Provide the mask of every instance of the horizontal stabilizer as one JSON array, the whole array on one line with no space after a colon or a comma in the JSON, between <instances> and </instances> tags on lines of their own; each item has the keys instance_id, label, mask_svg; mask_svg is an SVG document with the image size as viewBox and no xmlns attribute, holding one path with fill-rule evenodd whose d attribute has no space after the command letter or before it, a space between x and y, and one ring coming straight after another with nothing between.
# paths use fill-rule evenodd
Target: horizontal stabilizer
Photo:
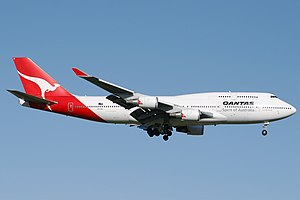
<instances>
[{"instance_id":1,"label":"horizontal stabilizer","mask_svg":"<svg viewBox=\"0 0 300 200\"><path fill-rule=\"evenodd\" d=\"M32 95L31 95L15 90L6 90L11 93L17 97L24 100L24 101L29 102L30 102L43 105L49 105L56 104L58 103L50 100L43 99Z\"/></svg>"}]
</instances>

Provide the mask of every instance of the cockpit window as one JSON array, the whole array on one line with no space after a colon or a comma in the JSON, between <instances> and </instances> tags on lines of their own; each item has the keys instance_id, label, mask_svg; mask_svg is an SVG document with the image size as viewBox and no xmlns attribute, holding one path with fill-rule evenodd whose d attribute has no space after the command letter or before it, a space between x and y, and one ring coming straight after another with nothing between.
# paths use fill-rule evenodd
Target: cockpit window
<instances>
[{"instance_id":1,"label":"cockpit window","mask_svg":"<svg viewBox=\"0 0 300 200\"><path fill-rule=\"evenodd\" d=\"M271 98L277 98L277 96L273 95L272 94Z\"/></svg>"}]
</instances>

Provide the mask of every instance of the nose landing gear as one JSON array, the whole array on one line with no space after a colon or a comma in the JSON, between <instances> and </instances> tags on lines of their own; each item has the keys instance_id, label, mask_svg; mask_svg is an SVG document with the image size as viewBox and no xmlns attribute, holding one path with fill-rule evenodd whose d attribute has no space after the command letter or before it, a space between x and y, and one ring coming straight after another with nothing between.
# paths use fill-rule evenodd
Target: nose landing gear
<instances>
[{"instance_id":1,"label":"nose landing gear","mask_svg":"<svg viewBox=\"0 0 300 200\"><path fill-rule=\"evenodd\" d=\"M262 130L262 135L265 136L267 135L267 130Z\"/></svg>"},{"instance_id":2,"label":"nose landing gear","mask_svg":"<svg viewBox=\"0 0 300 200\"><path fill-rule=\"evenodd\" d=\"M265 122L263 125L262 135L265 136L267 136L268 133L267 128L268 124L269 126L269 122Z\"/></svg>"}]
</instances>

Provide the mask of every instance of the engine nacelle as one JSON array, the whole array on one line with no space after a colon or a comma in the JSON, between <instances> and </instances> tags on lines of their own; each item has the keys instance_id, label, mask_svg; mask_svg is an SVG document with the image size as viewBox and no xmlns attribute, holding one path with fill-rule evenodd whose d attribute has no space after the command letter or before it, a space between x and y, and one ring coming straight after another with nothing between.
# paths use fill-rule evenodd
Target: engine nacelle
<instances>
[{"instance_id":1,"label":"engine nacelle","mask_svg":"<svg viewBox=\"0 0 300 200\"><path fill-rule=\"evenodd\" d=\"M182 110L182 117L181 115L182 120L189 121L199 121L201 117L201 112L198 110Z\"/></svg>"},{"instance_id":2,"label":"engine nacelle","mask_svg":"<svg viewBox=\"0 0 300 200\"><path fill-rule=\"evenodd\" d=\"M138 101L138 103L139 107L146 108L154 109L158 108L158 98L156 97L147 96L143 97L140 97Z\"/></svg>"},{"instance_id":3,"label":"engine nacelle","mask_svg":"<svg viewBox=\"0 0 300 200\"><path fill-rule=\"evenodd\" d=\"M179 132L187 133L187 135L203 135L204 133L204 126L202 125L198 126L184 126L178 127L177 126L176 131Z\"/></svg>"},{"instance_id":4,"label":"engine nacelle","mask_svg":"<svg viewBox=\"0 0 300 200\"><path fill-rule=\"evenodd\" d=\"M125 101L128 103L132 103L130 104L136 105L142 108L145 108L154 109L158 108L158 99L157 97L147 96L142 96L144 97L140 97L136 99L131 99Z\"/></svg>"}]
</instances>

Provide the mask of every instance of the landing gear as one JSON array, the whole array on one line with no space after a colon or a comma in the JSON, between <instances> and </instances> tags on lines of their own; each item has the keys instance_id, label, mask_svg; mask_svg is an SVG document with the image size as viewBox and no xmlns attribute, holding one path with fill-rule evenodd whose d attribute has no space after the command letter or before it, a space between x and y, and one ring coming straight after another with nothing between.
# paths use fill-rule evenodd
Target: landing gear
<instances>
[{"instance_id":1,"label":"landing gear","mask_svg":"<svg viewBox=\"0 0 300 200\"><path fill-rule=\"evenodd\" d=\"M269 122L265 122L263 125L262 135L265 136L267 136L268 133L267 128L268 124L269 126Z\"/></svg>"},{"instance_id":2,"label":"landing gear","mask_svg":"<svg viewBox=\"0 0 300 200\"><path fill-rule=\"evenodd\" d=\"M262 133L263 136L266 136L267 134L267 130L263 130Z\"/></svg>"},{"instance_id":3,"label":"landing gear","mask_svg":"<svg viewBox=\"0 0 300 200\"><path fill-rule=\"evenodd\" d=\"M166 126L161 127L157 127L153 128L155 127L149 128L148 127L147 132L149 136L150 137L163 135L163 139L164 141L168 141L169 137L172 136L172 127L166 125Z\"/></svg>"},{"instance_id":4,"label":"landing gear","mask_svg":"<svg viewBox=\"0 0 300 200\"><path fill-rule=\"evenodd\" d=\"M163 140L166 141L168 140L171 135L172 137L172 127L168 126L164 126L163 131L162 135L163 133Z\"/></svg>"},{"instance_id":5,"label":"landing gear","mask_svg":"<svg viewBox=\"0 0 300 200\"><path fill-rule=\"evenodd\" d=\"M149 137L153 137L155 134L155 136L159 136L160 135L160 131L159 133L158 129L148 129L147 132L149 136Z\"/></svg>"},{"instance_id":6,"label":"landing gear","mask_svg":"<svg viewBox=\"0 0 300 200\"><path fill-rule=\"evenodd\" d=\"M163 134L163 139L164 141L168 141L169 137L166 133L164 136Z\"/></svg>"},{"instance_id":7,"label":"landing gear","mask_svg":"<svg viewBox=\"0 0 300 200\"><path fill-rule=\"evenodd\" d=\"M153 137L154 135L154 131L152 129L148 129L150 130L147 130L147 132L149 136L149 137Z\"/></svg>"},{"instance_id":8,"label":"landing gear","mask_svg":"<svg viewBox=\"0 0 300 200\"><path fill-rule=\"evenodd\" d=\"M155 136L159 137L158 136L160 135L160 133L158 129L154 129L153 131Z\"/></svg>"},{"instance_id":9,"label":"landing gear","mask_svg":"<svg viewBox=\"0 0 300 200\"><path fill-rule=\"evenodd\" d=\"M172 132L173 131L169 130L167 131L166 132L167 137L168 136L172 136Z\"/></svg>"}]
</instances>

